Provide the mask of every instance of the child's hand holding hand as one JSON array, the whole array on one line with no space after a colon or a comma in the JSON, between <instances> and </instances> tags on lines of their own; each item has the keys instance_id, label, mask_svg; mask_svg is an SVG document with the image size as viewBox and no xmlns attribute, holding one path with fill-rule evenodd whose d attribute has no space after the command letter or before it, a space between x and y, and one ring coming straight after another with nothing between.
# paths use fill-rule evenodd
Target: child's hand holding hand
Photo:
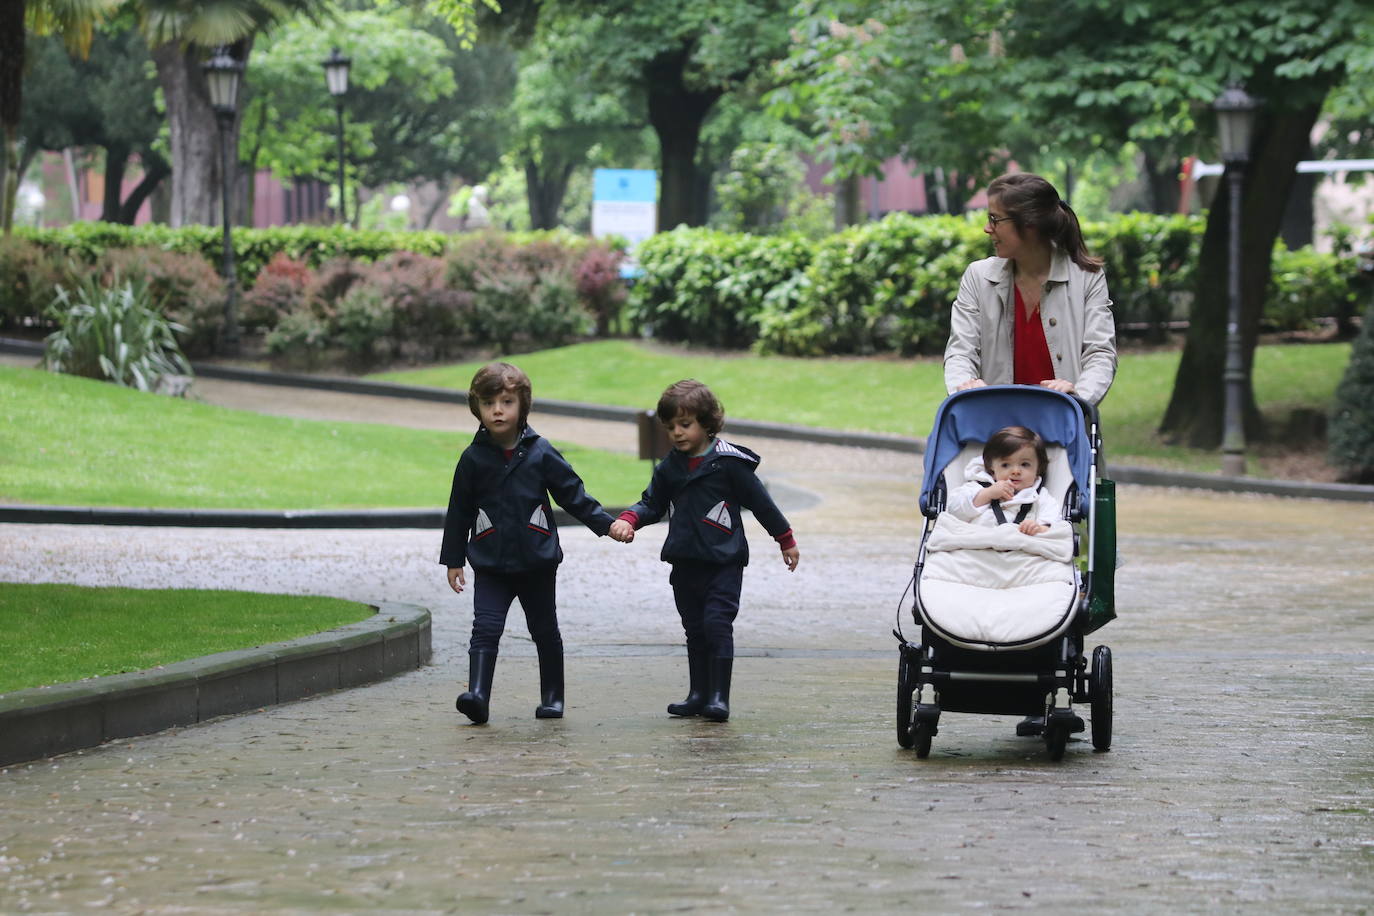
<instances>
[{"instance_id":1,"label":"child's hand holding hand","mask_svg":"<svg viewBox=\"0 0 1374 916\"><path fill-rule=\"evenodd\" d=\"M1025 519L1020 523L1019 528L1021 533L1029 535L1037 535L1045 532L1049 530L1049 526L1043 524L1038 522L1033 519Z\"/></svg>"},{"instance_id":2,"label":"child's hand holding hand","mask_svg":"<svg viewBox=\"0 0 1374 916\"><path fill-rule=\"evenodd\" d=\"M464 567L447 567L447 577L449 585L455 593L461 594L465 585Z\"/></svg>"},{"instance_id":3,"label":"child's hand holding hand","mask_svg":"<svg viewBox=\"0 0 1374 916\"><path fill-rule=\"evenodd\" d=\"M633 541L635 533L634 527L628 522L622 519L618 519L611 524L608 534L615 540L624 543L629 543Z\"/></svg>"}]
</instances>

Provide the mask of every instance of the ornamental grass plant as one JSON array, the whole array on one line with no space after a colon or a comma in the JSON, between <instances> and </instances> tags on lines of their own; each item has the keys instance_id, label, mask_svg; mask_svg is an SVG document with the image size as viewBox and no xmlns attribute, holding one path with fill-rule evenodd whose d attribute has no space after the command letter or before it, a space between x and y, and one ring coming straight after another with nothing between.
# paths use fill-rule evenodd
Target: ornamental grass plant
<instances>
[{"instance_id":1,"label":"ornamental grass plant","mask_svg":"<svg viewBox=\"0 0 1374 916\"><path fill-rule=\"evenodd\" d=\"M49 314L59 328L45 339L44 367L56 372L109 381L143 391L155 391L168 376L191 376L190 366L174 335L185 328L169 319L151 303L145 279L125 279L108 288L88 276L71 289L59 287Z\"/></svg>"}]
</instances>

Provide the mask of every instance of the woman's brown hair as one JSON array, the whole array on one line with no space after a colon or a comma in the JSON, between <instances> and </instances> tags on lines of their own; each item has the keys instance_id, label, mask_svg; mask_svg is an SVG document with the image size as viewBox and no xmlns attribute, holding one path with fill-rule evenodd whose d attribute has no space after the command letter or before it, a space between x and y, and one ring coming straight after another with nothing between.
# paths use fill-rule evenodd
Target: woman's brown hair
<instances>
[{"instance_id":1,"label":"woman's brown hair","mask_svg":"<svg viewBox=\"0 0 1374 916\"><path fill-rule=\"evenodd\" d=\"M1091 272L1100 271L1103 260L1091 255L1086 247L1078 218L1068 203L1062 200L1054 186L1041 176L1030 173L1014 173L998 177L988 187L987 194L990 202L995 201L1012 221L1018 231L1034 230L1044 239L1059 247L1082 269Z\"/></svg>"}]
</instances>

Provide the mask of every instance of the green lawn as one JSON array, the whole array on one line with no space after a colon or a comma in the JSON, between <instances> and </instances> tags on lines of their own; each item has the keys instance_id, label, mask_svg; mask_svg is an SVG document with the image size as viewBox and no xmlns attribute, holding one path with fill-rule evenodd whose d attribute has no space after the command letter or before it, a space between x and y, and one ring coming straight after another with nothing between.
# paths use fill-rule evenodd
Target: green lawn
<instances>
[{"instance_id":1,"label":"green lawn","mask_svg":"<svg viewBox=\"0 0 1374 916\"><path fill-rule=\"evenodd\" d=\"M374 612L366 605L334 598L289 596L227 591L151 590L0 583L0 659L0 692L147 669L203 655L284 641L367 619Z\"/></svg>"},{"instance_id":2,"label":"green lawn","mask_svg":"<svg viewBox=\"0 0 1374 916\"><path fill-rule=\"evenodd\" d=\"M601 341L509 357L532 377L536 403L540 397L651 408L664 387L681 377L694 376L712 386L733 417L851 430L925 436L944 393L941 359L849 358L799 359L706 353L627 341ZM1162 444L1155 434L1171 392L1180 352L1174 350L1123 354L1115 384L1102 406L1103 428L1109 456L1115 461L1217 471L1220 455ZM1267 416L1281 423L1293 408L1305 407L1325 411L1349 357L1349 344L1297 344L1261 347L1256 351L1255 392ZM376 379L465 390L481 362L381 374Z\"/></svg>"},{"instance_id":3,"label":"green lawn","mask_svg":"<svg viewBox=\"0 0 1374 916\"><path fill-rule=\"evenodd\" d=\"M467 409L454 406L454 432L410 430L387 425L296 420L222 408L191 401L142 393L105 383L36 370L0 367L0 502L92 506L248 509L320 509L446 506L455 461L476 427ZM594 496L609 505L629 505L637 499L649 474L647 463L622 455L558 443Z\"/></svg>"}]
</instances>

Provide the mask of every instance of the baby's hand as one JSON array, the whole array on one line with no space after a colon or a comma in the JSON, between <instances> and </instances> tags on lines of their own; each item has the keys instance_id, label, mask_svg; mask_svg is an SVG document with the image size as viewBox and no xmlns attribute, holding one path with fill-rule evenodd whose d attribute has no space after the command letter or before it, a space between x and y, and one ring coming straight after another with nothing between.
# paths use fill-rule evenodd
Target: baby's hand
<instances>
[{"instance_id":1,"label":"baby's hand","mask_svg":"<svg viewBox=\"0 0 1374 916\"><path fill-rule=\"evenodd\" d=\"M1019 526L1021 533L1029 535L1036 535L1048 531L1050 527L1031 519L1026 519L1021 522Z\"/></svg>"},{"instance_id":2,"label":"baby's hand","mask_svg":"<svg viewBox=\"0 0 1374 916\"><path fill-rule=\"evenodd\" d=\"M1000 501L1012 499L1016 493L1014 485L1008 480L1003 480L995 483L986 489L990 495L990 500L996 500Z\"/></svg>"},{"instance_id":3,"label":"baby's hand","mask_svg":"<svg viewBox=\"0 0 1374 916\"><path fill-rule=\"evenodd\" d=\"M635 533L634 527L629 523L622 519L618 519L611 524L608 534L615 540L624 543L629 543L633 541Z\"/></svg>"}]
</instances>

